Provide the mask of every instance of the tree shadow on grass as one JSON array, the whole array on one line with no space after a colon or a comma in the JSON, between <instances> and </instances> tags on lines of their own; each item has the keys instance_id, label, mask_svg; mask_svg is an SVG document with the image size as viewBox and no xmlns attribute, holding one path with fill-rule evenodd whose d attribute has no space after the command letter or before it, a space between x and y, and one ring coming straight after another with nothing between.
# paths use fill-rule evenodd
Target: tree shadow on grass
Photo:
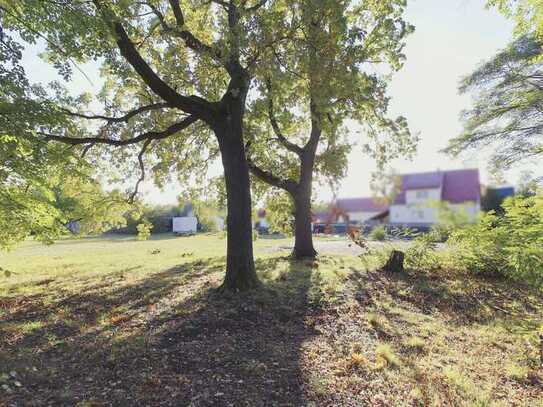
<instances>
[{"instance_id":1,"label":"tree shadow on grass","mask_svg":"<svg viewBox=\"0 0 543 407\"><path fill-rule=\"evenodd\" d=\"M365 275L353 269L350 280L355 292L355 297L361 305L370 306L374 304L378 297L385 295L393 304L406 306L422 314L440 313L445 316L450 323L457 325L469 325L475 323L495 322L498 318L510 326L528 324L533 326L533 316L537 315L543 305L541 299L533 288L500 278L469 275L459 272L439 270L433 271L408 270L403 273L391 273L379 270L367 272Z\"/></svg>"},{"instance_id":2,"label":"tree shadow on grass","mask_svg":"<svg viewBox=\"0 0 543 407\"><path fill-rule=\"evenodd\" d=\"M7 328L0 333L0 374L12 371L17 375L3 379L7 387L0 400L17 405L73 405L85 401L96 403L90 405L127 405L262 406L266 405L297 406L306 404L304 389L304 373L301 352L302 343L315 333L304 322L309 313L319 313L319 307L311 302L312 266L285 258L259 259L256 265L265 284L262 289L247 294L220 296L215 291L223 275L224 259L215 258L190 262L134 282L112 279L109 288L101 284L54 301L33 298L31 302L17 308L1 321Z\"/></svg>"}]
</instances>

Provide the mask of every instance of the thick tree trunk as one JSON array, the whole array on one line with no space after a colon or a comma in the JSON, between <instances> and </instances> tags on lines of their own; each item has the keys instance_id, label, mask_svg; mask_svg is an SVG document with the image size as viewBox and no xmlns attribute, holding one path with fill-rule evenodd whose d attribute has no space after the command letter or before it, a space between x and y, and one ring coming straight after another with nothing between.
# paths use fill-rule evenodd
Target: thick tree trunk
<instances>
[{"instance_id":1,"label":"thick tree trunk","mask_svg":"<svg viewBox=\"0 0 543 407\"><path fill-rule=\"evenodd\" d=\"M300 180L293 194L295 206L295 244L293 254L295 258L311 258L316 257L317 253L313 245L311 222L312 218L311 210L312 180L316 148L316 141L306 147L301 157L300 170ZM315 137L312 131L312 138Z\"/></svg>"},{"instance_id":2,"label":"thick tree trunk","mask_svg":"<svg viewBox=\"0 0 543 407\"><path fill-rule=\"evenodd\" d=\"M223 163L227 197L227 264L226 275L221 289L235 292L248 290L257 287L259 283L256 273L253 255L251 212L251 200L249 174L249 170L245 154L242 132L242 108L238 109L233 108L221 122L221 126L215 129L219 143Z\"/></svg>"},{"instance_id":3,"label":"thick tree trunk","mask_svg":"<svg viewBox=\"0 0 543 407\"><path fill-rule=\"evenodd\" d=\"M293 252L294 257L299 258L311 258L316 257L317 253L313 245L311 219L311 195L299 190L294 197L295 209L295 244Z\"/></svg>"},{"instance_id":4,"label":"thick tree trunk","mask_svg":"<svg viewBox=\"0 0 543 407\"><path fill-rule=\"evenodd\" d=\"M395 273L404 273L404 260L405 256L403 252L394 249L391 253L389 258L383 268L384 271Z\"/></svg>"}]
</instances>

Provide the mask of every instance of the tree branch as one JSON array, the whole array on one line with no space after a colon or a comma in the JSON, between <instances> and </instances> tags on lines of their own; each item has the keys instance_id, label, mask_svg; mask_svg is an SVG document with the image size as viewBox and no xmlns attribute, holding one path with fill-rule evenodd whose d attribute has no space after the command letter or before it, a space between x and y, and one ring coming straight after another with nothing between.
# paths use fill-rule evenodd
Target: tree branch
<instances>
[{"instance_id":1,"label":"tree branch","mask_svg":"<svg viewBox=\"0 0 543 407\"><path fill-rule=\"evenodd\" d=\"M184 17L179 0L168 0L172 9L176 22L176 27L172 27L168 25L164 16L157 7L150 3L145 3L157 17L163 29L166 33L170 33L182 39L187 47L200 54L206 54L212 57L217 62L224 65L221 52L211 46L204 43L200 40L192 33L184 27L185 22Z\"/></svg>"},{"instance_id":2,"label":"tree branch","mask_svg":"<svg viewBox=\"0 0 543 407\"><path fill-rule=\"evenodd\" d=\"M142 147L138 155L138 161L140 169L140 177L136 183L134 190L130 196L129 201L131 203L133 203L136 196L138 194L139 186L144 180L145 178L145 168L143 160L143 156L145 153L148 147L152 141L152 139L147 139L142 146Z\"/></svg>"},{"instance_id":3,"label":"tree branch","mask_svg":"<svg viewBox=\"0 0 543 407\"><path fill-rule=\"evenodd\" d=\"M302 148L294 143L288 141L281 131L278 123L275 116L274 109L272 90L271 80L266 79L266 85L268 92L268 115L270 122L278 141L288 150L300 156L303 152Z\"/></svg>"},{"instance_id":4,"label":"tree branch","mask_svg":"<svg viewBox=\"0 0 543 407\"><path fill-rule=\"evenodd\" d=\"M176 20L176 23L179 28L183 27L185 23L183 13L180 6L180 1L178 0L169 0L170 5L173 11L174 16Z\"/></svg>"},{"instance_id":5,"label":"tree branch","mask_svg":"<svg viewBox=\"0 0 543 407\"><path fill-rule=\"evenodd\" d=\"M133 110L120 117L110 117L102 115L88 115L70 111L69 109L63 108L60 109L62 112L70 116L91 120L102 120L106 121L110 123L126 123L133 117L144 112L168 107L171 106L167 103L154 103L154 104L143 106Z\"/></svg>"},{"instance_id":6,"label":"tree branch","mask_svg":"<svg viewBox=\"0 0 543 407\"><path fill-rule=\"evenodd\" d=\"M191 115L183 120L170 126L162 132L154 131L150 131L129 139L121 140L98 137L91 137L75 138L50 134L42 132L37 132L37 134L44 137L48 141L55 141L71 145L98 144L105 144L120 147L139 143L139 142L151 140L160 140L169 137L182 130L183 130L198 120L200 119L193 115Z\"/></svg>"},{"instance_id":7,"label":"tree branch","mask_svg":"<svg viewBox=\"0 0 543 407\"><path fill-rule=\"evenodd\" d=\"M152 91L171 105L180 109L192 115L207 116L211 108L209 102L197 96L192 96L188 97L180 94L163 81L144 59L137 50L135 45L130 39L126 31L114 13L109 9L102 7L100 0L92 0L96 7L106 21L112 24L116 37L116 42L121 54L135 70Z\"/></svg>"},{"instance_id":8,"label":"tree branch","mask_svg":"<svg viewBox=\"0 0 543 407\"><path fill-rule=\"evenodd\" d=\"M294 194L297 187L297 183L289 179L283 179L278 177L274 175L270 172L264 170L258 166L248 157L247 160L250 172L258 178L267 183L271 185L284 190L292 194Z\"/></svg>"},{"instance_id":9,"label":"tree branch","mask_svg":"<svg viewBox=\"0 0 543 407\"><path fill-rule=\"evenodd\" d=\"M245 12L252 12L256 11L267 3L267 0L261 0L252 6L244 9Z\"/></svg>"}]
</instances>

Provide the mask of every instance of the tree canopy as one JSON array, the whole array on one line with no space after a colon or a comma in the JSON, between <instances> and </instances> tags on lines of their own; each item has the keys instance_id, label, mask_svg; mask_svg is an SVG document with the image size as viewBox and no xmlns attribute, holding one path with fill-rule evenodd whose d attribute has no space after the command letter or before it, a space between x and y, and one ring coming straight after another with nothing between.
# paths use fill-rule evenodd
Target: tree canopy
<instances>
[{"instance_id":1,"label":"tree canopy","mask_svg":"<svg viewBox=\"0 0 543 407\"><path fill-rule=\"evenodd\" d=\"M143 1L121 0L96 0L85 2L58 0L1 0L2 22L10 31L16 31L22 40L32 44L42 39L47 45L46 59L68 80L77 63L93 60L98 61L107 80L105 88L93 102L102 105L101 112L93 112L91 100L83 95L72 98L59 84L51 85L46 93L28 99L43 109L53 110L64 120L62 124L51 121L40 123L34 134L35 141L65 143L86 154L89 159L106 159L131 177L134 172L134 162L139 170L138 184L146 177L146 168L151 167L156 180L161 181L175 170L179 173L204 173L208 158L221 155L224 170L228 210L227 272L225 286L235 290L257 286L252 253L251 202L248 168L244 148L243 125L246 101L254 74L266 47L283 39L272 29L276 22L275 7L283 5L282 1L210 1L153 0ZM114 151L106 150L103 146L122 147Z\"/></svg>"},{"instance_id":2,"label":"tree canopy","mask_svg":"<svg viewBox=\"0 0 543 407\"><path fill-rule=\"evenodd\" d=\"M293 200L296 229L295 253L307 257L314 251L310 244L311 230L310 202L313 177L334 184L344 175L347 167L347 156L351 149L354 137L348 138L349 129L357 125L363 129L360 134L369 137L366 145L372 154L381 161L386 156L407 152L413 141L404 118L391 119L387 117L388 99L386 92L388 74L400 68L404 59L403 50L406 37L414 28L403 20L405 1L361 2L357 3L320 0L286 1L286 7L276 9L282 16L274 28L291 39L271 46L263 56L267 62L266 69L257 69L255 79L259 92L249 107L247 130L251 170L259 180L288 192ZM303 234L308 247L302 249ZM280 199L272 202L286 202Z\"/></svg>"},{"instance_id":3,"label":"tree canopy","mask_svg":"<svg viewBox=\"0 0 543 407\"><path fill-rule=\"evenodd\" d=\"M516 25L516 36L522 36L528 34L534 34L539 40L543 40L543 3L539 0L488 0L488 6L495 7L503 14L514 21Z\"/></svg>"}]
</instances>

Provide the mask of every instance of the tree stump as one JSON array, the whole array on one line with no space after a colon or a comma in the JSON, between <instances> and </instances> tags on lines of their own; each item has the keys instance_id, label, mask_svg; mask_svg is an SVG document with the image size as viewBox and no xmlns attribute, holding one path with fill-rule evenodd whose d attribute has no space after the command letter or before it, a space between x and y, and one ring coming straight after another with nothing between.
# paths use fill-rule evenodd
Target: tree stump
<instances>
[{"instance_id":1,"label":"tree stump","mask_svg":"<svg viewBox=\"0 0 543 407\"><path fill-rule=\"evenodd\" d=\"M395 273L400 273L404 271L404 259L405 255L402 251L394 250L391 253L389 258L383 268L384 271Z\"/></svg>"}]
</instances>

